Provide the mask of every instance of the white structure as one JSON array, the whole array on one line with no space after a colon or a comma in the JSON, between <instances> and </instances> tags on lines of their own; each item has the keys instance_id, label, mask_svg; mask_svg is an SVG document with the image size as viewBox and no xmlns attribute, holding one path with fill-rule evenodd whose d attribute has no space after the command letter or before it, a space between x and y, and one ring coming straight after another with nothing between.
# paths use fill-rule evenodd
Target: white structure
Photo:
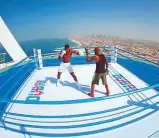
<instances>
[{"instance_id":1,"label":"white structure","mask_svg":"<svg viewBox=\"0 0 159 138\"><path fill-rule=\"evenodd\" d=\"M38 67L38 60L37 51L34 47L33 50L34 56L34 60L36 67L37 69Z\"/></svg>"},{"instance_id":2,"label":"white structure","mask_svg":"<svg viewBox=\"0 0 159 138\"><path fill-rule=\"evenodd\" d=\"M119 46L111 46L111 63L116 63L117 61L117 47Z\"/></svg>"},{"instance_id":3,"label":"white structure","mask_svg":"<svg viewBox=\"0 0 159 138\"><path fill-rule=\"evenodd\" d=\"M13 60L14 61L19 61L27 57L27 56L22 49L12 34L6 25L1 17L0 18L0 42L6 50Z\"/></svg>"},{"instance_id":4,"label":"white structure","mask_svg":"<svg viewBox=\"0 0 159 138\"><path fill-rule=\"evenodd\" d=\"M159 112L158 108L159 98L158 93L152 89L144 89L149 86L142 80L126 69L117 63L111 63L109 66L109 74L107 77L108 83L110 87L110 94L109 99L98 101L80 103L64 104L39 104L43 101L49 102L58 101L62 102L69 100L74 100L78 101L83 99L86 101L93 99L86 94L90 92L90 85L93 73L94 75L95 64L77 65L72 65L75 71L81 85L81 91L78 90L71 76L68 72L63 73L61 80L61 86L56 88L56 79L58 68L58 66L50 67L46 67L40 70L35 70L25 82L13 98L13 100L23 100L24 103L10 103L2 117L7 128L7 130L0 127L0 138L7 138L11 137L18 138L24 138L23 130L25 130L25 134L27 138L31 137L34 138L102 138L147 138L159 129L158 121L159 123ZM111 98L114 94L120 94L129 91L122 82L125 82L126 86L132 86L129 88L138 89L140 92L126 96ZM98 98L106 96L105 93L105 88L101 84L95 87L95 97L93 100L98 97ZM37 104L25 104L25 99L28 102L32 102ZM58 117L60 116L66 116L64 117Z\"/></svg>"},{"instance_id":5,"label":"white structure","mask_svg":"<svg viewBox=\"0 0 159 138\"><path fill-rule=\"evenodd\" d=\"M42 57L41 53L41 49L34 49L36 48L33 49L34 55L34 59L36 66L36 68L40 68L40 70L43 66Z\"/></svg>"},{"instance_id":6,"label":"white structure","mask_svg":"<svg viewBox=\"0 0 159 138\"><path fill-rule=\"evenodd\" d=\"M39 49L37 50L38 58L39 68L42 68L43 66L42 57L41 53L41 49Z\"/></svg>"}]
</instances>

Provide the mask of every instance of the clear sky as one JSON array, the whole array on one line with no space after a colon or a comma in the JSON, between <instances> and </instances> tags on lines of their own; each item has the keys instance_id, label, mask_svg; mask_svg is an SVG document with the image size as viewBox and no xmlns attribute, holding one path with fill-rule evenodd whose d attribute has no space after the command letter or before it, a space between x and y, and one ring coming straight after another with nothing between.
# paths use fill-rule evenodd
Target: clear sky
<instances>
[{"instance_id":1,"label":"clear sky","mask_svg":"<svg viewBox=\"0 0 159 138\"><path fill-rule=\"evenodd\" d=\"M0 0L0 14L14 35L18 40L25 40L45 38L63 37L67 37L76 35L99 34L103 34L115 36L126 37L135 39L139 39L152 40L159 41L159 0Z\"/></svg>"}]
</instances>

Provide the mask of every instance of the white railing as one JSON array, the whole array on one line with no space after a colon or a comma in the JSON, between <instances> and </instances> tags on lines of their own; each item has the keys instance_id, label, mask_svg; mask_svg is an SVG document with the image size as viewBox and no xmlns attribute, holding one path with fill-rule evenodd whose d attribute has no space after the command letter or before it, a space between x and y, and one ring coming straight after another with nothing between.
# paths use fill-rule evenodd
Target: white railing
<instances>
[{"instance_id":1,"label":"white railing","mask_svg":"<svg viewBox=\"0 0 159 138\"><path fill-rule=\"evenodd\" d=\"M0 53L0 64L6 63L5 62L5 57L6 53Z\"/></svg>"},{"instance_id":2,"label":"white railing","mask_svg":"<svg viewBox=\"0 0 159 138\"><path fill-rule=\"evenodd\" d=\"M5 68L6 67L5 60L6 53L0 53L0 69Z\"/></svg>"}]
</instances>

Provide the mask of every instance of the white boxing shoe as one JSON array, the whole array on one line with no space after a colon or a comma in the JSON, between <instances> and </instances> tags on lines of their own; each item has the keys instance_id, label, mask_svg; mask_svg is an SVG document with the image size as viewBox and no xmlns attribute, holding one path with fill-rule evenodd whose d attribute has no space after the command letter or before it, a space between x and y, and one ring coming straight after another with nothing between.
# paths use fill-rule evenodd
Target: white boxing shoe
<instances>
[{"instance_id":1,"label":"white boxing shoe","mask_svg":"<svg viewBox=\"0 0 159 138\"><path fill-rule=\"evenodd\" d=\"M61 86L61 85L60 81L57 81L56 85L57 87Z\"/></svg>"},{"instance_id":2,"label":"white boxing shoe","mask_svg":"<svg viewBox=\"0 0 159 138\"><path fill-rule=\"evenodd\" d=\"M76 83L78 90L81 90L81 87L79 83L77 81Z\"/></svg>"}]
</instances>

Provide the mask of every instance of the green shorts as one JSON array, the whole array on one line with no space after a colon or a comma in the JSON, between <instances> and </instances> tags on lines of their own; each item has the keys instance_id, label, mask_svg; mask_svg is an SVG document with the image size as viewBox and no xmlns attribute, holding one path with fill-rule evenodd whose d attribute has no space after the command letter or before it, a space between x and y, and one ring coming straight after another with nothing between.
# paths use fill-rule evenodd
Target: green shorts
<instances>
[{"instance_id":1,"label":"green shorts","mask_svg":"<svg viewBox=\"0 0 159 138\"><path fill-rule=\"evenodd\" d=\"M102 83L103 85L107 84L106 73L95 73L92 80L92 84L96 84L99 85L100 78L101 80L102 78Z\"/></svg>"}]
</instances>

